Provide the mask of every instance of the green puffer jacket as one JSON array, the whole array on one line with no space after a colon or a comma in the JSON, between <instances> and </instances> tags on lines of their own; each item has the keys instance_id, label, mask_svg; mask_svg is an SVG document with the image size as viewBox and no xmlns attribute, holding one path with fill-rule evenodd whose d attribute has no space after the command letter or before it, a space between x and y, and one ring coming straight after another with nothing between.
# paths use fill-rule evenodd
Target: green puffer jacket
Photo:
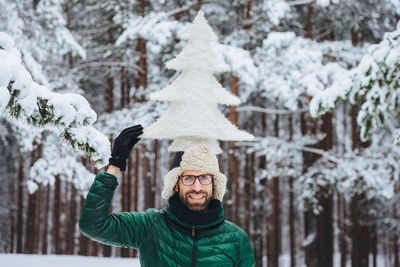
<instances>
[{"instance_id":1,"label":"green puffer jacket","mask_svg":"<svg viewBox=\"0 0 400 267\"><path fill-rule=\"evenodd\" d=\"M81 232L88 237L105 244L139 249L140 255L140 262L142 267L192 266L202 267L243 266L255 266L253 252L246 233L239 227L228 221L224 220L223 210L217 220L207 225L192 226L181 221L171 213L169 207L165 210L149 209L143 212L133 212L109 213L109 207L115 190L118 184L116 176L106 173L102 173L97 175L90 189L83 207L79 224Z\"/></svg>"}]
</instances>

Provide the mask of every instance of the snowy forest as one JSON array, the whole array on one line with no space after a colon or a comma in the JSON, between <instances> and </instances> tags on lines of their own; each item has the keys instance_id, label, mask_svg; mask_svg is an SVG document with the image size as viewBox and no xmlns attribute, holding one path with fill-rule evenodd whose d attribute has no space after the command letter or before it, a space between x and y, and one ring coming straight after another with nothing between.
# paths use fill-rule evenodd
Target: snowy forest
<instances>
[{"instance_id":1,"label":"snowy forest","mask_svg":"<svg viewBox=\"0 0 400 267\"><path fill-rule=\"evenodd\" d=\"M218 38L218 48L230 70L213 75L220 85L240 99L239 106L218 106L232 124L254 135L254 141L219 141L222 152L218 156L221 171L229 178L223 202L225 217L245 230L252 245L257 266L280 267L306 266L311 267L400 267L399 241L400 233L400 37L400 0L185 0L0 0L0 200L0 253L76 255L130 258L139 257L136 250L102 245L80 234L78 224L80 211L89 188L96 174L105 170L114 138L125 128L138 124L148 127L168 109L170 103L151 100L149 96L172 83L180 73L164 65L181 52L187 41L179 37L200 9ZM118 177L119 186L113 200L112 211L142 211L150 208L163 209L168 202L161 198L162 182L173 155L168 149L171 141L142 139L134 148L128 160L127 170Z\"/></svg>"}]
</instances>

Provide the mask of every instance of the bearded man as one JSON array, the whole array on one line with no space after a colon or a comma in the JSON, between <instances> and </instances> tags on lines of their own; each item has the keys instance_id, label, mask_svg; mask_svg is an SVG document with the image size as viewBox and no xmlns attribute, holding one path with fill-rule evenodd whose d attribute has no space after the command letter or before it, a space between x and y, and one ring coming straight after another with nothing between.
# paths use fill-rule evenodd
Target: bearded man
<instances>
[{"instance_id":1,"label":"bearded man","mask_svg":"<svg viewBox=\"0 0 400 267\"><path fill-rule=\"evenodd\" d=\"M143 133L142 125L136 125L122 131L115 140L111 158L106 172L97 174L88 194L82 210L79 225L82 233L92 239L105 244L138 249L140 254L140 262L142 267L190 266L204 267L243 266L247 267L255 266L253 251L246 232L234 224L224 219L224 211L221 203L226 187L226 178L219 170L217 158L213 150L206 146L198 145L192 147L184 152L175 153L170 169L164 180L163 198L168 199L167 209L151 209L141 212L131 212L109 213L109 208L116 188L118 184L117 179L119 171L126 171L126 161L133 146L140 140L139 136Z\"/></svg>"}]
</instances>

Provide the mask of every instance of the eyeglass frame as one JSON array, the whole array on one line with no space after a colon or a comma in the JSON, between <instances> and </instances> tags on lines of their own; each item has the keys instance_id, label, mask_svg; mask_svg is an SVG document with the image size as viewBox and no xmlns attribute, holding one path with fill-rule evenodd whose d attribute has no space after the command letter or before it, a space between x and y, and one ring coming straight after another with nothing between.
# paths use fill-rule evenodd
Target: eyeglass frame
<instances>
[{"instance_id":1,"label":"eyeglass frame","mask_svg":"<svg viewBox=\"0 0 400 267\"><path fill-rule=\"evenodd\" d=\"M208 185L212 184L214 179L214 175L212 174L203 174L199 175L179 175L178 177L182 182L183 185L187 186L191 186L195 184L196 180L197 179L201 185ZM195 178L192 184L187 185L183 183L182 177L184 177L185 176L194 176ZM207 184L203 184L200 179L201 176L205 176L203 175L210 175L211 177L211 182Z\"/></svg>"}]
</instances>

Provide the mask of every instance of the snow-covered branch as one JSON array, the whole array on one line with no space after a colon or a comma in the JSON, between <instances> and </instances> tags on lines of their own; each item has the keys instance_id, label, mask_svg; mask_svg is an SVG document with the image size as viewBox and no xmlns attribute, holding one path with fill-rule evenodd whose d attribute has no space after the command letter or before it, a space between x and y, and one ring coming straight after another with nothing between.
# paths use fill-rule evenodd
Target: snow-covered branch
<instances>
[{"instance_id":1,"label":"snow-covered branch","mask_svg":"<svg viewBox=\"0 0 400 267\"><path fill-rule=\"evenodd\" d=\"M269 114L282 115L286 115L302 113L308 113L310 109L306 108L295 110L286 110L274 109L270 109L254 106L242 106L236 108L236 111L241 112L249 111L253 112L257 112Z\"/></svg>"},{"instance_id":2,"label":"snow-covered branch","mask_svg":"<svg viewBox=\"0 0 400 267\"><path fill-rule=\"evenodd\" d=\"M312 116L319 116L335 108L339 100L344 99L349 99L352 104L362 101L362 106L357 118L357 122L361 128L360 135L362 140L366 140L372 131L385 125L387 121L397 116L400 112L400 75L399 71L400 65L400 22L396 31L385 34L383 41L376 45L371 45L368 50L367 54L363 57L359 65L355 68L349 71L342 73L342 79L338 79L332 86L316 95L310 103L310 112ZM395 143L400 143L400 139L395 136Z\"/></svg>"},{"instance_id":3,"label":"snow-covered branch","mask_svg":"<svg viewBox=\"0 0 400 267\"><path fill-rule=\"evenodd\" d=\"M122 68L131 69L136 71L140 73L144 73L144 70L139 66L136 64L125 62L86 62L88 63L83 62L72 69L74 71L79 71L86 68Z\"/></svg>"},{"instance_id":4,"label":"snow-covered branch","mask_svg":"<svg viewBox=\"0 0 400 267\"><path fill-rule=\"evenodd\" d=\"M92 160L99 165L104 165L109 156L110 145L107 137L106 137L91 126L96 121L97 117L96 113L92 110L87 100L79 94L63 94L51 92L47 87L40 85L32 80L30 73L24 67L21 60L21 54L15 47L13 39L4 32L0 32L0 60L2 63L0 66L0 111L4 110L12 117L18 120L22 120L34 126L56 132L61 137L70 143L75 148L84 153Z\"/></svg>"}]
</instances>

